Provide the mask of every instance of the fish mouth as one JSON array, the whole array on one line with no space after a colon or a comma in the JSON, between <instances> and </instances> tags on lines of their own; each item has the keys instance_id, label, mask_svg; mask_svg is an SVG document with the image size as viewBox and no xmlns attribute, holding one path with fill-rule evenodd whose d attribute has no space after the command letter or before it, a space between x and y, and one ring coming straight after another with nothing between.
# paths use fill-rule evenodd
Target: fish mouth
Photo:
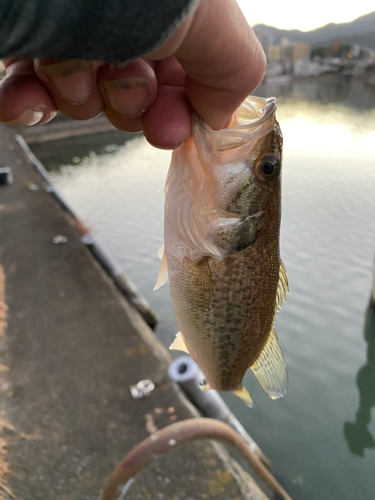
<instances>
[{"instance_id":1,"label":"fish mouth","mask_svg":"<svg viewBox=\"0 0 375 500\"><path fill-rule=\"evenodd\" d=\"M229 127L225 129L214 131L206 124L202 120L198 118L198 128L205 129L212 145L217 152L222 152L237 148L256 140L260 139L269 133L272 129L274 125L274 117L277 106L276 98L272 97L268 98L264 98L253 96L249 96L242 104L236 112Z\"/></svg>"},{"instance_id":2,"label":"fish mouth","mask_svg":"<svg viewBox=\"0 0 375 500\"><path fill-rule=\"evenodd\" d=\"M275 97L265 98L252 96L250 99L245 100L238 110L236 116L236 120L239 127L248 127L246 128L258 126L264 123L268 120L275 114L277 106L277 101Z\"/></svg>"}]
</instances>

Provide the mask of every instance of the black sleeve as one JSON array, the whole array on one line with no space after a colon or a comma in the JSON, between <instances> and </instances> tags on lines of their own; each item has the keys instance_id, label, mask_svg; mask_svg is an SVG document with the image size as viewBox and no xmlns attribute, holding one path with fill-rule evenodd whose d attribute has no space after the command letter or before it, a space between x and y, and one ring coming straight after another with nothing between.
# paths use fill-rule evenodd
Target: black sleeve
<instances>
[{"instance_id":1,"label":"black sleeve","mask_svg":"<svg viewBox=\"0 0 375 500\"><path fill-rule=\"evenodd\" d=\"M49 57L67 59L79 59L117 61L127 61L148 53L162 43L177 26L180 22L197 4L199 0L0 0L0 58L18 55L30 57Z\"/></svg>"}]
</instances>

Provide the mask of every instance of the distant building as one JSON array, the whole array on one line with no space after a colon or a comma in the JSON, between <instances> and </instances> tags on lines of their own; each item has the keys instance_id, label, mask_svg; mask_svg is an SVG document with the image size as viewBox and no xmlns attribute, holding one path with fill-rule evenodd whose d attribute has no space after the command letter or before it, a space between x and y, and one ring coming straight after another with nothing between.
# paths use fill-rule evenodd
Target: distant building
<instances>
[{"instance_id":1,"label":"distant building","mask_svg":"<svg viewBox=\"0 0 375 500\"><path fill-rule=\"evenodd\" d=\"M294 44L290 42L288 38L282 38L280 45L280 59L284 61L287 61L291 63L293 62L293 50Z\"/></svg>"},{"instance_id":2,"label":"distant building","mask_svg":"<svg viewBox=\"0 0 375 500\"><path fill-rule=\"evenodd\" d=\"M270 43L270 37L268 34L264 33L258 33L258 38L261 45L268 60L269 49Z\"/></svg>"},{"instance_id":3,"label":"distant building","mask_svg":"<svg viewBox=\"0 0 375 500\"><path fill-rule=\"evenodd\" d=\"M267 58L267 60L271 60L273 59L272 55L272 51L270 50L273 45L273 38L271 34L265 31L261 30L257 29L259 30L255 30L256 35L262 47Z\"/></svg>"},{"instance_id":4,"label":"distant building","mask_svg":"<svg viewBox=\"0 0 375 500\"><path fill-rule=\"evenodd\" d=\"M276 61L280 60L280 45L270 45L269 52L269 60L271 61L276 60Z\"/></svg>"},{"instance_id":5,"label":"distant building","mask_svg":"<svg viewBox=\"0 0 375 500\"><path fill-rule=\"evenodd\" d=\"M289 74L292 72L293 64L293 50L294 44L290 42L287 38L283 38L281 41L280 46L280 60L283 66L284 72L284 74Z\"/></svg>"},{"instance_id":6,"label":"distant building","mask_svg":"<svg viewBox=\"0 0 375 500\"><path fill-rule=\"evenodd\" d=\"M352 48L351 53L352 53L354 58L359 58L359 57L361 50L361 46L359 44L355 44Z\"/></svg>"},{"instance_id":7,"label":"distant building","mask_svg":"<svg viewBox=\"0 0 375 500\"><path fill-rule=\"evenodd\" d=\"M309 45L302 43L298 43L293 46L293 62L294 62L298 60L310 60L310 49Z\"/></svg>"}]
</instances>

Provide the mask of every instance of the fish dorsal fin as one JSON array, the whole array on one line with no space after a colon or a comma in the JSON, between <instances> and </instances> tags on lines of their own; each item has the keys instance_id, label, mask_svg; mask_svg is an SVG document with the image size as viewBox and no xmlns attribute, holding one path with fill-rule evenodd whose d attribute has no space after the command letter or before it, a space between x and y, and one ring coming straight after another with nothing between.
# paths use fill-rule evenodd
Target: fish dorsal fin
<instances>
[{"instance_id":1,"label":"fish dorsal fin","mask_svg":"<svg viewBox=\"0 0 375 500\"><path fill-rule=\"evenodd\" d=\"M276 399L285 395L288 383L288 377L284 357L281 349L279 345L275 328L273 326L267 342L258 358L250 367L264 389L271 399Z\"/></svg>"},{"instance_id":2,"label":"fish dorsal fin","mask_svg":"<svg viewBox=\"0 0 375 500\"><path fill-rule=\"evenodd\" d=\"M169 348L171 350L177 350L185 352L188 354L189 354L188 350L185 343L183 336L181 332L178 332L175 337L174 341L173 342Z\"/></svg>"},{"instance_id":3,"label":"fish dorsal fin","mask_svg":"<svg viewBox=\"0 0 375 500\"><path fill-rule=\"evenodd\" d=\"M241 388L237 390L231 392L240 398L245 402L247 406L252 407L253 407L253 401L249 393L245 387L243 386L241 386Z\"/></svg>"},{"instance_id":4,"label":"fish dorsal fin","mask_svg":"<svg viewBox=\"0 0 375 500\"><path fill-rule=\"evenodd\" d=\"M157 281L153 290L155 290L154 291L158 289L168 281L168 273L167 262L167 258L164 246L163 244L158 253L159 258L162 260L160 267L158 276Z\"/></svg>"},{"instance_id":5,"label":"fish dorsal fin","mask_svg":"<svg viewBox=\"0 0 375 500\"><path fill-rule=\"evenodd\" d=\"M286 295L289 291L289 286L285 267L281 259L280 261L279 278L276 297L275 312L275 317L277 313L280 309L281 309L283 300L284 301L286 301Z\"/></svg>"}]
</instances>

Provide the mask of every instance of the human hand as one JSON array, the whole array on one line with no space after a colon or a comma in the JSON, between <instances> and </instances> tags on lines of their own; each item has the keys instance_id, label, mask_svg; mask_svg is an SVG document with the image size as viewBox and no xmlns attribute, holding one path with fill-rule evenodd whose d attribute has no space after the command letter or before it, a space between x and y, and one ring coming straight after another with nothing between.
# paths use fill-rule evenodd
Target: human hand
<instances>
[{"instance_id":1,"label":"human hand","mask_svg":"<svg viewBox=\"0 0 375 500\"><path fill-rule=\"evenodd\" d=\"M191 127L189 103L213 129L223 128L239 105L261 83L266 65L265 56L259 43L244 17L235 0L202 0L197 8L179 27L163 45L154 52L125 65L117 63L104 63L95 61L11 58L4 61L7 71L0 88L0 121L15 126L28 126L45 123L54 117L57 110L71 118L81 120L92 118L104 111L110 122L118 129L131 132L143 131L148 141L154 146L172 150L190 137Z\"/></svg>"}]
</instances>

